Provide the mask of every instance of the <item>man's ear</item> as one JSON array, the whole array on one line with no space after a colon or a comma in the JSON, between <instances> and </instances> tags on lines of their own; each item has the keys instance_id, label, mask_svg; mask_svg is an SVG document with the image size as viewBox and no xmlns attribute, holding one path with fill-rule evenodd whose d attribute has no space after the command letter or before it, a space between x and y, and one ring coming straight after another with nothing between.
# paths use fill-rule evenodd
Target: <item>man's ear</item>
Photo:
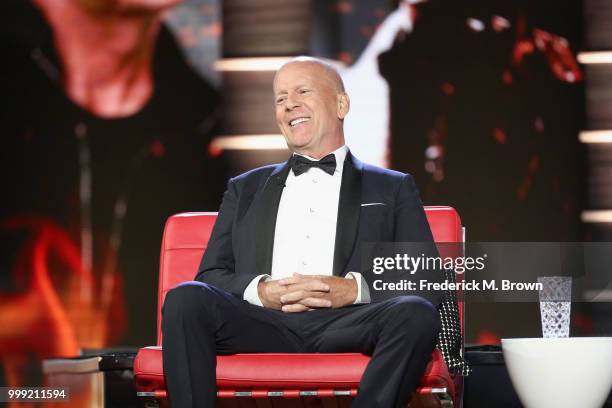
<instances>
[{"instance_id":1,"label":"man's ear","mask_svg":"<svg viewBox=\"0 0 612 408\"><path fill-rule=\"evenodd\" d=\"M337 95L337 110L338 118L342 120L343 120L349 111L350 107L350 101L349 97L347 93L344 92Z\"/></svg>"}]
</instances>

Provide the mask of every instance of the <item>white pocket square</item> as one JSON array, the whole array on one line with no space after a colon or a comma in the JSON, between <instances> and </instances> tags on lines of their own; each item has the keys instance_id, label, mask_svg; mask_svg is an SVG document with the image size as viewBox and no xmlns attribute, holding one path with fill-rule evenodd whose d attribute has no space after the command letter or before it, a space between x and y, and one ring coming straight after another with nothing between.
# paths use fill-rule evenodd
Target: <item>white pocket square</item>
<instances>
[{"instance_id":1,"label":"white pocket square","mask_svg":"<svg viewBox=\"0 0 612 408\"><path fill-rule=\"evenodd\" d=\"M376 202L372 203L363 203L362 202L361 207L374 206L384 206L387 204L380 202Z\"/></svg>"}]
</instances>

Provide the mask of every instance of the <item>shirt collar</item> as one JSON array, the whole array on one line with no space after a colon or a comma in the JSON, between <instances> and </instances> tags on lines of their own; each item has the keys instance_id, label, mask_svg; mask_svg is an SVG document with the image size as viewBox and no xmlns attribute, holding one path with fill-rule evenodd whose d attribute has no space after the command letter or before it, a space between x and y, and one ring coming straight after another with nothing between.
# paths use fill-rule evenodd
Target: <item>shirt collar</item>
<instances>
[{"instance_id":1,"label":"shirt collar","mask_svg":"<svg viewBox=\"0 0 612 408\"><path fill-rule=\"evenodd\" d=\"M348 152L348 148L345 144L343 146L330 153L335 155L336 163L336 168L335 173L342 173L344 162L346 158ZM321 159L315 159L309 156L297 153L293 153L294 155L298 155L306 158L313 161L317 161ZM328 155L324 155L324 157Z\"/></svg>"}]
</instances>

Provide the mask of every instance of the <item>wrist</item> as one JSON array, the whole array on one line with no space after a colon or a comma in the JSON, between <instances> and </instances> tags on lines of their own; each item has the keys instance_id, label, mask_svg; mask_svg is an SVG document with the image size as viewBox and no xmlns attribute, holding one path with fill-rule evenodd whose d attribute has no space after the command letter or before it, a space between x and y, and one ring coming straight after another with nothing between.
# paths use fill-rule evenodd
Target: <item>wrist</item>
<instances>
[{"instance_id":1,"label":"wrist","mask_svg":"<svg viewBox=\"0 0 612 408\"><path fill-rule=\"evenodd\" d=\"M264 279L260 280L257 286L257 289L258 295L261 301L264 306L266 305L266 301L265 290L267 285Z\"/></svg>"}]
</instances>

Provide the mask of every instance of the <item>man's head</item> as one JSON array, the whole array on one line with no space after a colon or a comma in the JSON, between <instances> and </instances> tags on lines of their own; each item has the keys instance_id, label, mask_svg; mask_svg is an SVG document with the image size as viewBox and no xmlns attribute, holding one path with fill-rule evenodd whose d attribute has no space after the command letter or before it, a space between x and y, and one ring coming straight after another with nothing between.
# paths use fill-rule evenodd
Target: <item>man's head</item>
<instances>
[{"instance_id":1,"label":"man's head","mask_svg":"<svg viewBox=\"0 0 612 408\"><path fill-rule=\"evenodd\" d=\"M349 110L349 99L339 74L332 66L320 60L306 57L299 57L283 65L277 72L274 79L274 94L276 110L276 121L287 142L288 146L292 151L310 156L318 159L344 145L343 120Z\"/></svg>"}]
</instances>

